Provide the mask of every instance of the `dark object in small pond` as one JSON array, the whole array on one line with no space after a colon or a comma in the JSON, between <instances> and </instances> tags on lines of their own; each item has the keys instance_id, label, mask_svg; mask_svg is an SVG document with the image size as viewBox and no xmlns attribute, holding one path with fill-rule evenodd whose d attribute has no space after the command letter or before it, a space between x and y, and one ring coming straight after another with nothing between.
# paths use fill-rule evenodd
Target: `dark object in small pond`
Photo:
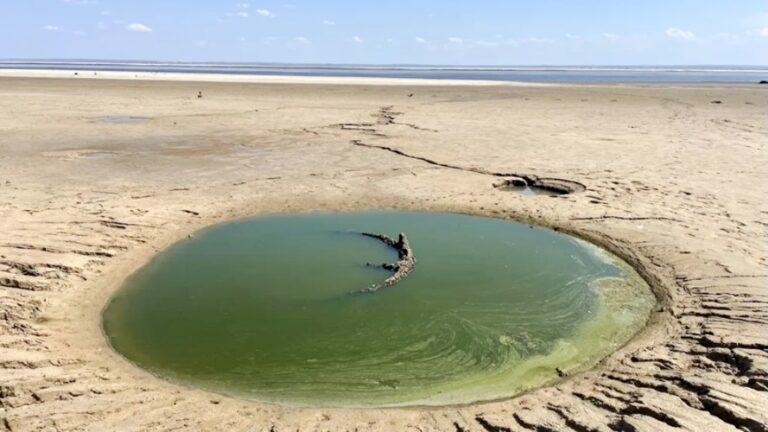
<instances>
[{"instance_id":1,"label":"dark object in small pond","mask_svg":"<svg viewBox=\"0 0 768 432\"><path fill-rule=\"evenodd\" d=\"M563 378L568 376L568 373L559 368L556 368L555 370L560 378Z\"/></svg>"},{"instance_id":2,"label":"dark object in small pond","mask_svg":"<svg viewBox=\"0 0 768 432\"><path fill-rule=\"evenodd\" d=\"M415 265L415 260L407 236L403 233L399 234L398 241L385 235L372 233L360 233L364 236L380 240L397 251L399 256L399 261L396 263L384 263L378 267L394 272L394 275L386 279L383 283L371 286L358 292L359 293L374 293L380 289L389 287L398 283L407 277ZM369 263L365 264L370 267L377 267L374 265Z\"/></svg>"}]
</instances>

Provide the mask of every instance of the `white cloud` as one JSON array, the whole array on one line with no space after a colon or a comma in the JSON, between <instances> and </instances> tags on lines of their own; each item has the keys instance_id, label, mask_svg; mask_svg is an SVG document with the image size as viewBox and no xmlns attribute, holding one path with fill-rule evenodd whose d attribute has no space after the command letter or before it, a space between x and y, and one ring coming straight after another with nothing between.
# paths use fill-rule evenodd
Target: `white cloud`
<instances>
[{"instance_id":1,"label":"white cloud","mask_svg":"<svg viewBox=\"0 0 768 432\"><path fill-rule=\"evenodd\" d=\"M336 25L336 22L331 20L324 20L322 21L323 25L332 26Z\"/></svg>"},{"instance_id":2,"label":"white cloud","mask_svg":"<svg viewBox=\"0 0 768 432\"><path fill-rule=\"evenodd\" d=\"M249 16L249 12L245 11L240 11L235 14L238 16L244 18L248 18Z\"/></svg>"},{"instance_id":3,"label":"white cloud","mask_svg":"<svg viewBox=\"0 0 768 432\"><path fill-rule=\"evenodd\" d=\"M294 41L297 42L305 44L309 44L310 42L311 41L307 38L302 36L298 36L293 38Z\"/></svg>"},{"instance_id":4,"label":"white cloud","mask_svg":"<svg viewBox=\"0 0 768 432\"><path fill-rule=\"evenodd\" d=\"M102 21L100 21L96 23L96 28L100 30L104 30L106 28L106 24Z\"/></svg>"},{"instance_id":5,"label":"white cloud","mask_svg":"<svg viewBox=\"0 0 768 432\"><path fill-rule=\"evenodd\" d=\"M246 2L241 2L243 3L236 3L235 7L239 9L248 9L250 6L250 4Z\"/></svg>"},{"instance_id":6,"label":"white cloud","mask_svg":"<svg viewBox=\"0 0 768 432\"><path fill-rule=\"evenodd\" d=\"M455 44L461 44L465 41L462 38L458 37L450 37L449 36L448 41Z\"/></svg>"},{"instance_id":7,"label":"white cloud","mask_svg":"<svg viewBox=\"0 0 768 432\"><path fill-rule=\"evenodd\" d=\"M573 40L577 40L581 38L579 35L572 34L568 33L566 33L565 36L568 39Z\"/></svg>"},{"instance_id":8,"label":"white cloud","mask_svg":"<svg viewBox=\"0 0 768 432\"><path fill-rule=\"evenodd\" d=\"M130 23L125 27L127 31L140 32L144 32L148 33L153 31L151 28L143 24L139 23Z\"/></svg>"},{"instance_id":9,"label":"white cloud","mask_svg":"<svg viewBox=\"0 0 768 432\"><path fill-rule=\"evenodd\" d=\"M427 42L424 38L420 37L416 37L415 40L417 43L422 44L426 44Z\"/></svg>"},{"instance_id":10,"label":"white cloud","mask_svg":"<svg viewBox=\"0 0 768 432\"><path fill-rule=\"evenodd\" d=\"M756 32L757 35L768 38L768 27L765 27L758 29Z\"/></svg>"},{"instance_id":11,"label":"white cloud","mask_svg":"<svg viewBox=\"0 0 768 432\"><path fill-rule=\"evenodd\" d=\"M694 33L675 27L671 27L666 30L665 34L669 37L686 40L692 40L696 37Z\"/></svg>"},{"instance_id":12,"label":"white cloud","mask_svg":"<svg viewBox=\"0 0 768 432\"><path fill-rule=\"evenodd\" d=\"M610 41L616 41L619 37L618 35L611 33L602 33L602 37Z\"/></svg>"},{"instance_id":13,"label":"white cloud","mask_svg":"<svg viewBox=\"0 0 768 432\"><path fill-rule=\"evenodd\" d=\"M54 25L47 25L43 27L44 30L49 31L57 31L61 30L61 27Z\"/></svg>"},{"instance_id":14,"label":"white cloud","mask_svg":"<svg viewBox=\"0 0 768 432\"><path fill-rule=\"evenodd\" d=\"M76 36L81 36L81 37L86 35L86 33L82 31L76 30L78 31L73 31L72 34Z\"/></svg>"},{"instance_id":15,"label":"white cloud","mask_svg":"<svg viewBox=\"0 0 768 432\"><path fill-rule=\"evenodd\" d=\"M361 37L357 36L354 36L353 39L354 42L359 44L363 44L364 42L364 41Z\"/></svg>"},{"instance_id":16,"label":"white cloud","mask_svg":"<svg viewBox=\"0 0 768 432\"><path fill-rule=\"evenodd\" d=\"M256 9L256 13L262 16L267 17L275 17L275 14L269 10L265 9Z\"/></svg>"}]
</instances>

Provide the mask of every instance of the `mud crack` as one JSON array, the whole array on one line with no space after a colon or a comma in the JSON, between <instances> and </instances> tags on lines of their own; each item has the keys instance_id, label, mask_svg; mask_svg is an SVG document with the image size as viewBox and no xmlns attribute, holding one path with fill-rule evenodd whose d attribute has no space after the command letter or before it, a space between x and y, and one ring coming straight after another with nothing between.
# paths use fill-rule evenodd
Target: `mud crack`
<instances>
[{"instance_id":1,"label":"mud crack","mask_svg":"<svg viewBox=\"0 0 768 432\"><path fill-rule=\"evenodd\" d=\"M370 115L376 120L370 122L340 123L327 126L325 128L334 128L346 131L358 132L366 135L384 138L390 137L382 131L381 127L392 126L404 126L419 131L436 133L438 130L422 127L412 123L397 122L397 118L404 114L401 112L395 112L393 106L385 106L380 108L377 112Z\"/></svg>"},{"instance_id":2,"label":"mud crack","mask_svg":"<svg viewBox=\"0 0 768 432\"><path fill-rule=\"evenodd\" d=\"M435 160L420 156L409 154L401 150L392 147L365 143L360 140L352 140L351 143L356 146L382 150L407 158L421 161L431 165L443 168L475 173L477 174L498 177L507 177L508 179L495 183L493 187L500 187L509 184L527 186L531 186L539 188L552 190L560 193L567 194L579 192L586 190L586 186L578 182L557 178L544 178L529 174L524 174L505 172L496 172L477 167L466 167L439 162Z\"/></svg>"}]
</instances>

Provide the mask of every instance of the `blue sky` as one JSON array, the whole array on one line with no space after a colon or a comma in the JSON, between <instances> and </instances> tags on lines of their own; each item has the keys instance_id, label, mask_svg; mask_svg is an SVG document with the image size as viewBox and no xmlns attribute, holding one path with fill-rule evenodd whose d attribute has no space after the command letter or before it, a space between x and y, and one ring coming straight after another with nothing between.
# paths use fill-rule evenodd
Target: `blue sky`
<instances>
[{"instance_id":1,"label":"blue sky","mask_svg":"<svg viewBox=\"0 0 768 432\"><path fill-rule=\"evenodd\" d=\"M527 0L444 1L430 0L345 1L267 0L163 0L0 0L0 58L133 59L158 60L314 63L495 65L583 65L692 64L768 65L768 0Z\"/></svg>"}]
</instances>

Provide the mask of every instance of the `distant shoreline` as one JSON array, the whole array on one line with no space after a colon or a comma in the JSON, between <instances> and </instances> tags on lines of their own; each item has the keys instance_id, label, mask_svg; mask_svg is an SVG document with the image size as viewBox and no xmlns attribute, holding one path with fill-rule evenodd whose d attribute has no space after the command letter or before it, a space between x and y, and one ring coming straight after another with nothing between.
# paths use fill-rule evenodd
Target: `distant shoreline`
<instances>
[{"instance_id":1,"label":"distant shoreline","mask_svg":"<svg viewBox=\"0 0 768 432\"><path fill-rule=\"evenodd\" d=\"M0 60L0 71L6 70L92 72L110 72L223 75L280 77L284 76L377 79L411 79L437 81L480 81L573 84L717 84L731 83L752 84L768 78L768 67L754 66L441 66L419 65L354 65L308 64L234 63L217 63L79 60L73 61L45 60Z\"/></svg>"},{"instance_id":2,"label":"distant shoreline","mask_svg":"<svg viewBox=\"0 0 768 432\"><path fill-rule=\"evenodd\" d=\"M268 69L287 69L300 70L315 69L338 70L367 70L442 71L523 71L582 72L586 71L603 72L617 71L638 72L701 72L768 73L768 66L744 65L630 65L623 66L611 65L593 65L589 66L567 65L508 65L477 65L473 66L461 65L442 65L388 64L376 65L359 64L301 63L260 63L238 62L208 62L124 60L48 60L0 59L0 67L7 65L83 65L118 66L161 66L197 68L206 67Z\"/></svg>"},{"instance_id":3,"label":"distant shoreline","mask_svg":"<svg viewBox=\"0 0 768 432\"><path fill-rule=\"evenodd\" d=\"M41 78L123 80L201 82L227 83L286 84L316 84L339 85L394 85L435 86L492 86L496 85L515 86L546 86L550 84L504 81L478 80L445 80L410 78L391 78L312 76L270 75L219 74L211 73L147 72L117 71L71 70L36 69L0 69L0 78Z\"/></svg>"}]
</instances>

